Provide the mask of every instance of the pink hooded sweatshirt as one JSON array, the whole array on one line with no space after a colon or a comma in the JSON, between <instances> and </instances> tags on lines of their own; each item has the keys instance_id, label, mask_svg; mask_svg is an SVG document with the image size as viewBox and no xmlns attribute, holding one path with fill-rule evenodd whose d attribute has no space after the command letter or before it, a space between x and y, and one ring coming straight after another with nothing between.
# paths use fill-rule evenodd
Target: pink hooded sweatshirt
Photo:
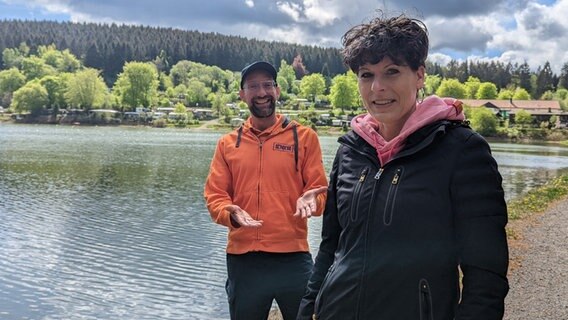
<instances>
[{"instance_id":1,"label":"pink hooded sweatshirt","mask_svg":"<svg viewBox=\"0 0 568 320\"><path fill-rule=\"evenodd\" d=\"M352 119L351 126L355 132L376 149L381 168L392 159L403 147L407 137L419 129L438 120L464 120L465 118L463 113L462 102L452 98L442 98L435 96L430 96L421 103L417 104L416 109L410 116L397 136L388 142L378 133L379 124L370 114L362 114Z\"/></svg>"}]
</instances>

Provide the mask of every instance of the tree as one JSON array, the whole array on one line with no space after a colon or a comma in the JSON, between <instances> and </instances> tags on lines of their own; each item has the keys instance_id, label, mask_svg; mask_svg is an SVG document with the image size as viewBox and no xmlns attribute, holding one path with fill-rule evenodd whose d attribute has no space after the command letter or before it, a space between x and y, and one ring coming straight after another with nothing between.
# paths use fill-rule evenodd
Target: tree
<instances>
[{"instance_id":1,"label":"tree","mask_svg":"<svg viewBox=\"0 0 568 320\"><path fill-rule=\"evenodd\" d=\"M30 81L20 88L14 92L14 96L12 101L12 105L13 109L17 112L24 112L28 111L33 115L39 115L48 102L48 94L46 89L37 81Z\"/></svg>"},{"instance_id":2,"label":"tree","mask_svg":"<svg viewBox=\"0 0 568 320\"><path fill-rule=\"evenodd\" d=\"M66 101L69 105L77 108L81 108L85 110L89 110L94 107L99 107L104 103L106 94L108 93L108 89L101 76L98 70L88 68L73 74L66 81L67 90L64 95Z\"/></svg>"},{"instance_id":3,"label":"tree","mask_svg":"<svg viewBox=\"0 0 568 320\"><path fill-rule=\"evenodd\" d=\"M66 104L64 94L67 87L62 82L60 77L56 76L47 76L39 80L40 84L45 88L48 94L48 102L47 106L50 107L58 108L62 107Z\"/></svg>"},{"instance_id":4,"label":"tree","mask_svg":"<svg viewBox=\"0 0 568 320\"><path fill-rule=\"evenodd\" d=\"M81 62L67 49L66 49L62 51L61 55L61 59L59 64L57 68L59 72L71 72L71 73L79 70L82 66Z\"/></svg>"},{"instance_id":5,"label":"tree","mask_svg":"<svg viewBox=\"0 0 568 320\"><path fill-rule=\"evenodd\" d=\"M508 100L513 98L514 92L511 90L507 89L503 89L501 90L500 90L498 95L497 98L497 99L502 100Z\"/></svg>"},{"instance_id":6,"label":"tree","mask_svg":"<svg viewBox=\"0 0 568 320\"><path fill-rule=\"evenodd\" d=\"M211 89L206 86L205 84L198 80L194 79L189 81L186 92L186 100L189 106L196 106L200 105L203 106L208 106L210 101L208 100L208 96L211 92Z\"/></svg>"},{"instance_id":7,"label":"tree","mask_svg":"<svg viewBox=\"0 0 568 320\"><path fill-rule=\"evenodd\" d=\"M536 88L535 94L536 97L540 97L544 92L549 91L555 91L554 84L554 76L550 66L550 63L547 61L541 71L537 71Z\"/></svg>"},{"instance_id":8,"label":"tree","mask_svg":"<svg viewBox=\"0 0 568 320\"><path fill-rule=\"evenodd\" d=\"M293 68L295 72L296 78L297 79L302 79L304 75L306 75L308 72L303 62L302 56L299 53L294 59L292 65Z\"/></svg>"},{"instance_id":9,"label":"tree","mask_svg":"<svg viewBox=\"0 0 568 320\"><path fill-rule=\"evenodd\" d=\"M296 74L293 67L286 62L285 60L281 60L281 63L278 72L278 77L281 77L285 79L288 85L286 89L287 94L292 92L292 87L294 86L296 78Z\"/></svg>"},{"instance_id":10,"label":"tree","mask_svg":"<svg viewBox=\"0 0 568 320\"><path fill-rule=\"evenodd\" d=\"M0 96L8 93L12 93L21 87L25 84L25 77L17 68L13 67L11 69L5 70L0 71Z\"/></svg>"},{"instance_id":11,"label":"tree","mask_svg":"<svg viewBox=\"0 0 568 320\"><path fill-rule=\"evenodd\" d=\"M530 100L530 94L523 88L517 88L514 93L512 97L515 100Z\"/></svg>"},{"instance_id":12,"label":"tree","mask_svg":"<svg viewBox=\"0 0 568 320\"><path fill-rule=\"evenodd\" d=\"M18 48L7 48L2 51L2 58L3 64L6 69L14 67L19 68L21 67L21 63L24 58L28 56L29 52L29 47L23 41Z\"/></svg>"},{"instance_id":13,"label":"tree","mask_svg":"<svg viewBox=\"0 0 568 320\"><path fill-rule=\"evenodd\" d=\"M451 97L455 98L460 99L466 98L467 94L465 86L456 79L444 79L441 83L439 88L436 91L436 95L443 97Z\"/></svg>"},{"instance_id":14,"label":"tree","mask_svg":"<svg viewBox=\"0 0 568 320\"><path fill-rule=\"evenodd\" d=\"M352 76L350 76L347 74L338 75L333 78L332 83L330 90L330 99L332 106L336 108L340 108L343 110L346 108L350 108L357 105L358 93L357 83ZM354 73L351 71L347 72L350 73Z\"/></svg>"},{"instance_id":15,"label":"tree","mask_svg":"<svg viewBox=\"0 0 568 320\"><path fill-rule=\"evenodd\" d=\"M456 60L452 60L448 63L445 76L447 78L454 78L461 82L464 82L469 76L468 63L467 61L461 62L461 63Z\"/></svg>"},{"instance_id":16,"label":"tree","mask_svg":"<svg viewBox=\"0 0 568 320\"><path fill-rule=\"evenodd\" d=\"M300 86L301 95L306 98L310 99L315 102L316 96L324 93L326 88L325 84L325 80L323 76L319 73L315 73L303 77L301 81Z\"/></svg>"},{"instance_id":17,"label":"tree","mask_svg":"<svg viewBox=\"0 0 568 320\"><path fill-rule=\"evenodd\" d=\"M157 100L157 91L159 83L157 70L154 64L149 62L145 63L141 62L127 62L124 66L122 74L120 73L113 89L117 94L123 106L128 106L130 110L134 110L135 108L140 106L148 108Z\"/></svg>"},{"instance_id":18,"label":"tree","mask_svg":"<svg viewBox=\"0 0 568 320\"><path fill-rule=\"evenodd\" d=\"M170 76L172 79L173 85L176 86L180 84L185 84L186 86L190 79L189 75L192 68L192 61L182 60L177 63L171 68L170 72Z\"/></svg>"},{"instance_id":19,"label":"tree","mask_svg":"<svg viewBox=\"0 0 568 320\"><path fill-rule=\"evenodd\" d=\"M52 75L56 74L56 69L50 65L46 64L44 60L36 56L30 56L32 57L27 57L22 60L21 65L21 69L27 80L28 81L35 79L39 79L43 77L48 75Z\"/></svg>"},{"instance_id":20,"label":"tree","mask_svg":"<svg viewBox=\"0 0 568 320\"><path fill-rule=\"evenodd\" d=\"M208 95L208 99L211 106L212 111L218 115L219 117L223 116L227 116L230 115L230 110L227 106L228 100L226 94L219 92L215 93L211 93Z\"/></svg>"},{"instance_id":21,"label":"tree","mask_svg":"<svg viewBox=\"0 0 568 320\"><path fill-rule=\"evenodd\" d=\"M495 84L488 82L484 82L479 85L479 88L476 95L477 100L478 99L495 99L497 96L497 88Z\"/></svg>"},{"instance_id":22,"label":"tree","mask_svg":"<svg viewBox=\"0 0 568 320\"><path fill-rule=\"evenodd\" d=\"M491 136L496 134L497 130L498 120L491 110L485 107L471 108L471 127L475 130L480 134L484 136Z\"/></svg>"},{"instance_id":23,"label":"tree","mask_svg":"<svg viewBox=\"0 0 568 320\"><path fill-rule=\"evenodd\" d=\"M424 86L424 90L426 95L431 95L435 93L439 87L441 83L442 80L439 74L431 74L433 75L427 74L429 75L426 75Z\"/></svg>"},{"instance_id":24,"label":"tree","mask_svg":"<svg viewBox=\"0 0 568 320\"><path fill-rule=\"evenodd\" d=\"M467 98L474 99L478 96L477 95L479 88L481 84L479 78L471 76L470 76L464 84L467 94Z\"/></svg>"},{"instance_id":25,"label":"tree","mask_svg":"<svg viewBox=\"0 0 568 320\"><path fill-rule=\"evenodd\" d=\"M520 110L515 113L515 123L520 125L522 127L529 126L532 124L533 120L531 115L528 111L524 110Z\"/></svg>"},{"instance_id":26,"label":"tree","mask_svg":"<svg viewBox=\"0 0 568 320\"><path fill-rule=\"evenodd\" d=\"M568 89L568 62L562 66L561 71L559 78L558 88Z\"/></svg>"}]
</instances>

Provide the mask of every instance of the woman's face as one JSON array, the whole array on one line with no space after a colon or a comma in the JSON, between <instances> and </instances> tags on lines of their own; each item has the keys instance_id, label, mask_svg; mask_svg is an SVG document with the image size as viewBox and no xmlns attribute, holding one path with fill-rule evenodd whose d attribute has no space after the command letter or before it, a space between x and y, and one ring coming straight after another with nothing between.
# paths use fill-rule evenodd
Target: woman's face
<instances>
[{"instance_id":1,"label":"woman's face","mask_svg":"<svg viewBox=\"0 0 568 320\"><path fill-rule=\"evenodd\" d=\"M386 57L376 64L366 64L361 66L357 74L359 91L364 105L368 113L379 122L384 124L401 128L411 114L415 109L416 99L418 90L422 88L424 84L425 67L421 66L418 70L414 71L407 65L402 66L394 63L389 57Z\"/></svg>"}]
</instances>

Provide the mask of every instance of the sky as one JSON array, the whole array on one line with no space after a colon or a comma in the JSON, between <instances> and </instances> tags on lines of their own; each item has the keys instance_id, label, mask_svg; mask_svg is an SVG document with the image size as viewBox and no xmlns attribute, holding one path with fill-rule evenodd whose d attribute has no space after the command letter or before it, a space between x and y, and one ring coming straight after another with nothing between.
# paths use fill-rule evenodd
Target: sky
<instances>
[{"instance_id":1,"label":"sky","mask_svg":"<svg viewBox=\"0 0 568 320\"><path fill-rule=\"evenodd\" d=\"M352 26L368 21L377 15L379 9L390 15L404 13L424 21L428 29L430 38L430 49L429 60L444 65L453 59L461 62L466 60L481 61L497 60L506 63L528 63L533 70L544 65L546 61L550 62L553 72L559 75L562 65L568 61L568 0L398 0L394 1L358 0L159 0L0 0L0 19L43 20L128 24L182 29L231 35L262 40L285 42L324 47L341 47L341 36Z\"/></svg>"}]
</instances>

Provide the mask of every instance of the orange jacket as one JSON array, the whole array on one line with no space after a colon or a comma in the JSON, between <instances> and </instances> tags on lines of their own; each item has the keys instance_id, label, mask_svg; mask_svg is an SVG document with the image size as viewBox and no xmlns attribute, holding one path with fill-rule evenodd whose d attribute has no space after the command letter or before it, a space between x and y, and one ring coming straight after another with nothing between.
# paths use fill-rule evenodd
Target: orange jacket
<instances>
[{"instance_id":1,"label":"orange jacket","mask_svg":"<svg viewBox=\"0 0 568 320\"><path fill-rule=\"evenodd\" d=\"M275 125L265 130L258 136L251 132L250 119L240 128L222 136L219 140L211 164L204 191L205 200L213 221L229 228L227 253L240 254L252 251L277 252L309 252L307 237L307 220L293 216L296 210L296 201L305 192L311 189L328 185L323 166L321 149L317 135L312 129L300 125L294 121L289 121L283 116L277 114L277 121ZM263 225L259 228L234 227L231 223L229 212L224 208L231 204L237 205L250 214L254 219L263 220ZM322 215L326 196L323 192L317 196L318 207L315 215ZM296 128L298 145L296 153L294 139L294 125ZM297 165L295 158L297 153Z\"/></svg>"}]
</instances>

